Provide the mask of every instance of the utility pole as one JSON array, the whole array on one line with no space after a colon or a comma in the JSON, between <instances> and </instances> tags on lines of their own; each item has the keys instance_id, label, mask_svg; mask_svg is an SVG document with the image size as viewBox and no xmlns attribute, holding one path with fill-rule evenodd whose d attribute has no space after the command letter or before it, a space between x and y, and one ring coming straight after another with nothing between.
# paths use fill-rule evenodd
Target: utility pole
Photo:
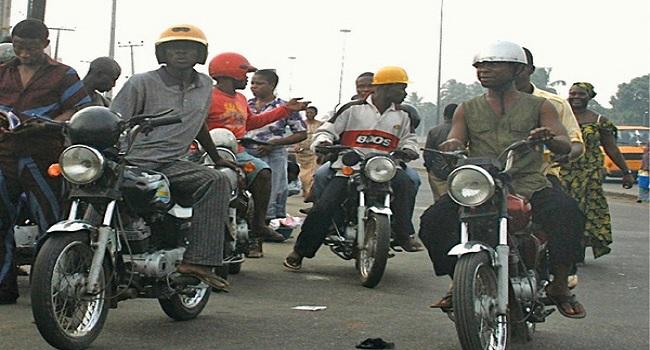
<instances>
[{"instance_id":1,"label":"utility pole","mask_svg":"<svg viewBox=\"0 0 650 350\"><path fill-rule=\"evenodd\" d=\"M295 61L297 57L293 56L288 56L289 61L290 63L289 76L288 97L291 98L292 96L292 82L293 78L294 62Z\"/></svg>"},{"instance_id":2,"label":"utility pole","mask_svg":"<svg viewBox=\"0 0 650 350\"><path fill-rule=\"evenodd\" d=\"M118 47L129 47L130 49L131 69L131 76L135 75L134 74L134 55L133 48L135 47L139 47L143 46L143 40L138 43L133 43L129 40L126 44L122 44L118 41Z\"/></svg>"},{"instance_id":3,"label":"utility pole","mask_svg":"<svg viewBox=\"0 0 650 350\"><path fill-rule=\"evenodd\" d=\"M343 32L342 50L341 63L340 72L339 83L338 100L337 107L339 106L341 102L342 88L343 77L344 73L345 51L347 34L348 34L352 31L349 29L341 29L339 30L342 34Z\"/></svg>"},{"instance_id":4,"label":"utility pole","mask_svg":"<svg viewBox=\"0 0 650 350\"><path fill-rule=\"evenodd\" d=\"M74 29L66 28L52 27L48 27L48 29L57 31L55 43L54 60L57 61L59 60L58 54L60 34L61 31L75 31Z\"/></svg>"},{"instance_id":5,"label":"utility pole","mask_svg":"<svg viewBox=\"0 0 650 350\"><path fill-rule=\"evenodd\" d=\"M115 39L116 17L116 8L117 0L112 0L112 5L111 20L110 31L109 50L108 57L114 59L115 53Z\"/></svg>"},{"instance_id":6,"label":"utility pole","mask_svg":"<svg viewBox=\"0 0 650 350\"><path fill-rule=\"evenodd\" d=\"M46 0L29 0L28 3L27 18L37 19L43 22L44 22L46 4Z\"/></svg>"},{"instance_id":7,"label":"utility pole","mask_svg":"<svg viewBox=\"0 0 650 350\"><path fill-rule=\"evenodd\" d=\"M441 80L441 68L442 50L443 28L443 10L444 0L441 0L440 11L440 19L439 40L439 44L438 67L437 90L436 115L436 125L440 124L440 100Z\"/></svg>"},{"instance_id":8,"label":"utility pole","mask_svg":"<svg viewBox=\"0 0 650 350\"><path fill-rule=\"evenodd\" d=\"M10 24L11 6L12 0L0 0L0 39L4 39L5 37L9 35Z\"/></svg>"}]
</instances>

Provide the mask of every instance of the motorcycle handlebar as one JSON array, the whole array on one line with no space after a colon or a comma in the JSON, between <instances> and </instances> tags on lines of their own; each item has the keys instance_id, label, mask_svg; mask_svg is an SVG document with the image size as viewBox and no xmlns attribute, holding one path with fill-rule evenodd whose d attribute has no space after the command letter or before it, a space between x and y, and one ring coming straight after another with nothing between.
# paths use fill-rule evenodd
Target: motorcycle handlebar
<instances>
[{"instance_id":1,"label":"motorcycle handlebar","mask_svg":"<svg viewBox=\"0 0 650 350\"><path fill-rule=\"evenodd\" d=\"M152 127L156 127L180 123L183 121L180 117L181 116L173 115L175 116L160 117L153 119L148 119L149 123Z\"/></svg>"}]
</instances>

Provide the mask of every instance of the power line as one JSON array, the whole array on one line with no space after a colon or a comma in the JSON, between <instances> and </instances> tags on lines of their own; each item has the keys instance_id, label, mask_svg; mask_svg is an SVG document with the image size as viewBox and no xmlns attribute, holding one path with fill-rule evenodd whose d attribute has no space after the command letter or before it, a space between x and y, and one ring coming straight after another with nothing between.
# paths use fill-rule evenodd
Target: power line
<instances>
[{"instance_id":1,"label":"power line","mask_svg":"<svg viewBox=\"0 0 650 350\"><path fill-rule=\"evenodd\" d=\"M130 49L131 69L131 76L133 76L135 71L134 66L134 53L133 48L135 47L139 47L143 46L143 40L138 43L133 43L129 40L126 44L122 44L118 41L118 47L122 48L127 47Z\"/></svg>"}]
</instances>

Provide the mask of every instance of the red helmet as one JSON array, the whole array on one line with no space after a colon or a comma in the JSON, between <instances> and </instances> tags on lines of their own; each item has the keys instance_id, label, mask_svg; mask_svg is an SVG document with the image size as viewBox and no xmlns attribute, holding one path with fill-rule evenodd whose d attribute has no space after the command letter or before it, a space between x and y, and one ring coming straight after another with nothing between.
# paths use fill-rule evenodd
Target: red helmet
<instances>
[{"instance_id":1,"label":"red helmet","mask_svg":"<svg viewBox=\"0 0 650 350\"><path fill-rule=\"evenodd\" d=\"M209 64L209 74L212 78L223 77L223 76L232 78L236 80L246 80L247 76L247 73L257 71L257 68L253 67L245 57L239 54L231 52L225 52L227 53L222 53L212 58Z\"/></svg>"}]
</instances>

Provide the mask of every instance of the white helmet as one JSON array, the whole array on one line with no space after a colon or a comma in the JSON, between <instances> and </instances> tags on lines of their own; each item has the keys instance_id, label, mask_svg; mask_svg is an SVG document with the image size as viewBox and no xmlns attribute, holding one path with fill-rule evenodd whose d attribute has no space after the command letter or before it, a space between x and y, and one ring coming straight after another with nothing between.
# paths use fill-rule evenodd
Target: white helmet
<instances>
[{"instance_id":1,"label":"white helmet","mask_svg":"<svg viewBox=\"0 0 650 350\"><path fill-rule=\"evenodd\" d=\"M527 64L526 56L522 47L516 43L505 41L498 41L485 47L476 54L473 60L473 66L481 62L506 62Z\"/></svg>"},{"instance_id":2,"label":"white helmet","mask_svg":"<svg viewBox=\"0 0 650 350\"><path fill-rule=\"evenodd\" d=\"M210 130L209 134L212 140L216 147L222 147L226 148L230 150L236 154L237 152L237 140L234 134L230 130L223 128L217 128Z\"/></svg>"}]
</instances>

